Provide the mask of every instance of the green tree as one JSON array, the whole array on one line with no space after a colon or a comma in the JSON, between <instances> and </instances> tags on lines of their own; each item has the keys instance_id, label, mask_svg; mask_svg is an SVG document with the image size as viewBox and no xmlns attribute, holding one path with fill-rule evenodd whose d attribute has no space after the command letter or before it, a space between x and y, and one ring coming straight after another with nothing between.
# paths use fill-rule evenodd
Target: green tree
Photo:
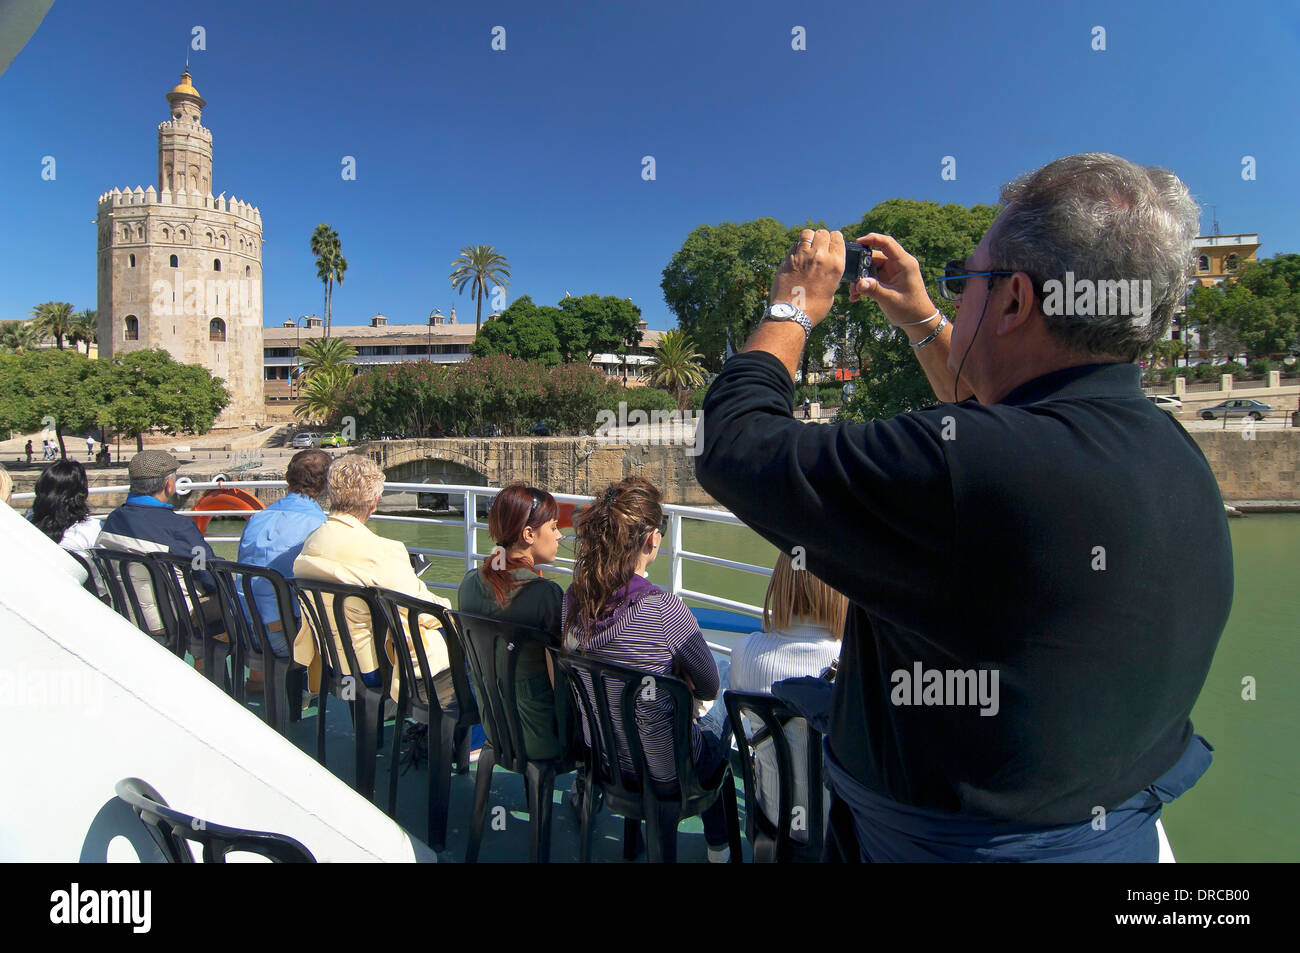
<instances>
[{"instance_id":1,"label":"green tree","mask_svg":"<svg viewBox=\"0 0 1300 953\"><path fill-rule=\"evenodd\" d=\"M702 355L695 351L688 336L678 328L662 333L652 355L649 367L649 383L664 388L674 396L679 410L685 409L690 390L703 384L707 373L698 362Z\"/></svg>"},{"instance_id":2,"label":"green tree","mask_svg":"<svg viewBox=\"0 0 1300 953\"><path fill-rule=\"evenodd\" d=\"M298 348L299 359L302 365L302 374L304 383L317 372L336 368L344 365L357 354L356 348L349 342L343 339L329 338L322 338L304 343Z\"/></svg>"},{"instance_id":3,"label":"green tree","mask_svg":"<svg viewBox=\"0 0 1300 953\"><path fill-rule=\"evenodd\" d=\"M482 298L488 294L488 284L500 285L503 289L508 290L510 273L508 260L489 245L476 245L463 247L459 256L451 264L452 270L449 276L453 289L461 294L468 285L476 300L476 335L481 327Z\"/></svg>"},{"instance_id":4,"label":"green tree","mask_svg":"<svg viewBox=\"0 0 1300 953\"><path fill-rule=\"evenodd\" d=\"M9 353L18 353L38 349L43 339L41 332L34 326L34 322L18 321L7 321L0 324L0 350Z\"/></svg>"},{"instance_id":5,"label":"green tree","mask_svg":"<svg viewBox=\"0 0 1300 953\"><path fill-rule=\"evenodd\" d=\"M936 397L903 331L892 327L877 305L865 296L850 305L845 284L838 293L828 336L854 355L861 374L852 394L841 406L839 418L860 421L887 417L933 404ZM999 208L989 205L966 206L895 198L884 201L865 214L859 222L844 229L846 240L872 232L891 235L918 261L937 308L951 320L955 310L954 304L940 298L937 283L947 261L969 256L995 219ZM944 394L939 399L952 400L952 395Z\"/></svg>"},{"instance_id":6,"label":"green tree","mask_svg":"<svg viewBox=\"0 0 1300 953\"><path fill-rule=\"evenodd\" d=\"M16 430L28 433L52 425L62 452L65 435L94 429L103 413L110 393L107 367L102 362L90 360L79 353L55 350L36 350L0 357L0 430Z\"/></svg>"},{"instance_id":7,"label":"green tree","mask_svg":"<svg viewBox=\"0 0 1300 953\"><path fill-rule=\"evenodd\" d=\"M677 319L679 327L691 337L709 370L719 371L729 349L738 351L763 315L775 273L804 226L788 228L772 218L760 218L751 222L702 225L692 231L662 273L661 287L668 307Z\"/></svg>"},{"instance_id":8,"label":"green tree","mask_svg":"<svg viewBox=\"0 0 1300 953\"><path fill-rule=\"evenodd\" d=\"M75 346L81 343L86 344L86 355L89 357L90 345L97 342L97 312L92 309L86 309L74 318L74 322L69 333L69 340Z\"/></svg>"},{"instance_id":9,"label":"green tree","mask_svg":"<svg viewBox=\"0 0 1300 953\"><path fill-rule=\"evenodd\" d=\"M165 350L154 349L127 352L115 355L108 364L110 371L107 388L109 397L108 416L114 428L126 435L135 437L138 451L143 449L142 438L144 433L154 430L169 434L184 432L204 433L210 430L217 416L229 402L230 396L222 381L200 366L179 364Z\"/></svg>"},{"instance_id":10,"label":"green tree","mask_svg":"<svg viewBox=\"0 0 1300 953\"><path fill-rule=\"evenodd\" d=\"M316 260L317 276L325 285L324 308L324 337L330 337L332 323L332 294L333 284L342 284L348 261L341 254L341 242L337 232L326 223L319 223L310 238L310 250Z\"/></svg>"},{"instance_id":11,"label":"green tree","mask_svg":"<svg viewBox=\"0 0 1300 953\"><path fill-rule=\"evenodd\" d=\"M585 357L588 361L596 353L610 353L622 356L641 343L641 309L626 298L589 294L578 297L566 297L559 302L558 310L568 316L574 327L581 327L585 342Z\"/></svg>"},{"instance_id":12,"label":"green tree","mask_svg":"<svg viewBox=\"0 0 1300 953\"><path fill-rule=\"evenodd\" d=\"M514 356L522 360L537 361L549 366L555 366L563 361L555 326L556 316L560 314L559 309L548 307L537 307L529 295L524 295L510 304L503 312L481 329L470 348L471 354L478 357L501 354Z\"/></svg>"},{"instance_id":13,"label":"green tree","mask_svg":"<svg viewBox=\"0 0 1300 953\"><path fill-rule=\"evenodd\" d=\"M302 401L295 409L294 414L298 419L319 421L324 424L333 421L342 403L345 391L352 377L352 368L347 365L333 365L319 368L306 379L300 392Z\"/></svg>"},{"instance_id":14,"label":"green tree","mask_svg":"<svg viewBox=\"0 0 1300 953\"><path fill-rule=\"evenodd\" d=\"M35 319L34 324L41 333L54 338L58 349L64 350L64 339L72 334L76 321L73 304L66 302L47 302L37 306L31 313Z\"/></svg>"}]
</instances>

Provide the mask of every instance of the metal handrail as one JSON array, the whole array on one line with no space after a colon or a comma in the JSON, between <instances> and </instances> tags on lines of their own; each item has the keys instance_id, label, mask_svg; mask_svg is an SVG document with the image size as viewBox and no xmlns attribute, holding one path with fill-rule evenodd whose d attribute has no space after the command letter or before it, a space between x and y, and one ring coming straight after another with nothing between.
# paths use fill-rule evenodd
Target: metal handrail
<instances>
[{"instance_id":1,"label":"metal handrail","mask_svg":"<svg viewBox=\"0 0 1300 953\"><path fill-rule=\"evenodd\" d=\"M669 529L661 546L661 552L666 551L670 562L670 591L675 595L729 610L761 618L763 613L761 606L736 601L687 588L684 583L684 566L688 561L766 576L771 576L771 568L690 551L682 545L682 523L687 519L741 526L745 525L729 511L666 503L663 508L669 520ZM500 488L470 485L385 482L383 493L436 493L460 496L464 502L461 519L374 514L370 520L462 527L465 544L461 550L446 550L407 546L408 552L451 558L464 558L466 573L491 553L478 552L478 531L488 527L476 517L479 497L490 499L500 492ZM287 488L285 480L252 480L248 481L194 481L189 483L185 497L196 491L223 488ZM178 514L208 517L248 517L255 511L176 509ZM90 487L90 496L129 492L129 485ZM547 568L551 571L571 576L573 559L561 558ZM553 493L559 502L588 503L595 498L585 495ZM208 542L239 542L239 536L204 536ZM455 590L459 585L435 581L425 583L432 588ZM34 499L34 492L13 493L13 502ZM714 651L729 655L728 647L709 643Z\"/></svg>"}]
</instances>

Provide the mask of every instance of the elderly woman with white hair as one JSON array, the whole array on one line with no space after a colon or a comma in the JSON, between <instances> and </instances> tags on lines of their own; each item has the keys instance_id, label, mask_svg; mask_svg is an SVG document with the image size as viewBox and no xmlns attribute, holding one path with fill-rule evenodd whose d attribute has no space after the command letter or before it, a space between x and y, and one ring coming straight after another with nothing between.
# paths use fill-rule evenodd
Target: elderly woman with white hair
<instances>
[{"instance_id":1,"label":"elderly woman with white hair","mask_svg":"<svg viewBox=\"0 0 1300 953\"><path fill-rule=\"evenodd\" d=\"M378 536L364 525L382 497L384 473L370 457L349 453L332 462L327 475L330 510L327 520L307 537L293 565L293 577L359 586L377 586L450 608L450 602L430 591L413 570L403 543ZM378 667L368 610L358 601L347 599L345 609L349 631L357 657L362 681L372 687L378 687ZM427 657L436 674L447 671L449 664L445 644L432 617L424 616L422 623ZM305 619L294 643L295 660L311 669L312 689L316 688L318 659L315 645ZM437 689L440 698L446 692L441 684Z\"/></svg>"}]
</instances>

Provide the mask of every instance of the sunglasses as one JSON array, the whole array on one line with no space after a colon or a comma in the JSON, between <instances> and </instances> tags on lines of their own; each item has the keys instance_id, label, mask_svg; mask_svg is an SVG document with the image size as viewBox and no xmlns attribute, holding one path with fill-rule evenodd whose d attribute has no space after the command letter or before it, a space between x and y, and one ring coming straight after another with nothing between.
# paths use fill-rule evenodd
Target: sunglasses
<instances>
[{"instance_id":1,"label":"sunglasses","mask_svg":"<svg viewBox=\"0 0 1300 953\"><path fill-rule=\"evenodd\" d=\"M938 281L940 296L947 300L957 300L963 292L968 279L976 277L997 277L1013 275L1015 271L1005 270L996 270L969 272L965 260L953 260L946 263L944 273Z\"/></svg>"}]
</instances>

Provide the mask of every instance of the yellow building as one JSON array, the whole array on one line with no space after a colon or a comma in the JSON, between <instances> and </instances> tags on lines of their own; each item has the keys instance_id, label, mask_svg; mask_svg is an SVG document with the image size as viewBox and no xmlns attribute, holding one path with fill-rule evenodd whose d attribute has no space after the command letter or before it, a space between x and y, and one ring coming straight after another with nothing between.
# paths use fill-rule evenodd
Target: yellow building
<instances>
[{"instance_id":1,"label":"yellow building","mask_svg":"<svg viewBox=\"0 0 1300 953\"><path fill-rule=\"evenodd\" d=\"M1211 287L1234 277L1243 263L1256 261L1260 244L1257 233L1243 234L1199 236L1195 239L1193 263L1189 276L1188 293L1197 286ZM1184 341L1188 345L1187 359L1194 362L1214 358L1207 332L1198 327L1186 327L1182 319L1185 307L1179 307L1175 313L1171 334L1172 338Z\"/></svg>"}]
</instances>

